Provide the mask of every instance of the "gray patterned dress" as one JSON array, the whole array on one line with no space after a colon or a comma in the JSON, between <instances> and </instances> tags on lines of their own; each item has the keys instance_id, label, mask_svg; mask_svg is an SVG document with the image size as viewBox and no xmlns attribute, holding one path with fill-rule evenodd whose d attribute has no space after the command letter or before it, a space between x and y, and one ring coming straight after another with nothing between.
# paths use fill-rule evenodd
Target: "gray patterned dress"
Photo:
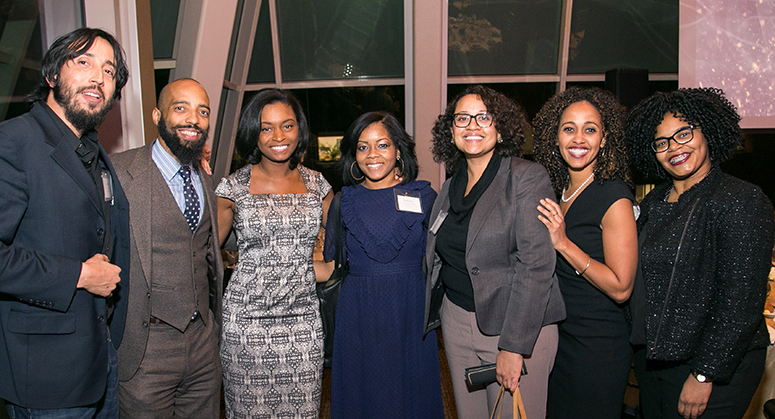
<instances>
[{"instance_id":1,"label":"gray patterned dress","mask_svg":"<svg viewBox=\"0 0 775 419\"><path fill-rule=\"evenodd\" d=\"M251 194L248 189L252 167L248 164L222 180L216 190L216 195L236 202L233 225L238 237L239 261L225 291L223 306L223 331L221 349L227 418L317 418L320 404L323 357L323 334L315 288L315 276L312 262L313 250L322 219L322 200L332 188L320 173L299 165L298 169L309 192L302 194Z\"/></svg>"}]
</instances>

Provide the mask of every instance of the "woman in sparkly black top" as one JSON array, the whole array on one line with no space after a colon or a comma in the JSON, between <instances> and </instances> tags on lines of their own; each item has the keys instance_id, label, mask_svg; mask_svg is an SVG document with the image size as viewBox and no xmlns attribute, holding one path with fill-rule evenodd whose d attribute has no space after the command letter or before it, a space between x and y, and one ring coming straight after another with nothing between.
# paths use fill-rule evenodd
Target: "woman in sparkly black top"
<instances>
[{"instance_id":1,"label":"woman in sparkly black top","mask_svg":"<svg viewBox=\"0 0 775 419\"><path fill-rule=\"evenodd\" d=\"M673 417L696 418L740 418L746 410L762 376L768 337L762 313L775 233L775 222L772 204L759 187L723 173L718 166L741 144L740 116L718 88L698 88L655 94L635 107L629 117L626 135L631 144L632 165L647 177L669 180L651 191L641 203L641 215L638 220L642 282L636 281L631 304L633 323L632 343L636 345L635 366L640 392L642 416L647 419Z\"/></svg>"}]
</instances>

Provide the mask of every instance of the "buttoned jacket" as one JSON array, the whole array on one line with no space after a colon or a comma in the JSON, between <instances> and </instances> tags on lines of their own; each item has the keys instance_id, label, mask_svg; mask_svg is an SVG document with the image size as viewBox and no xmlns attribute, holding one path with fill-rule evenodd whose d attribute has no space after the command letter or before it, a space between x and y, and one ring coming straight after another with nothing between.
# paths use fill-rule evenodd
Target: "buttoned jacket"
<instances>
[{"instance_id":1,"label":"buttoned jacket","mask_svg":"<svg viewBox=\"0 0 775 419\"><path fill-rule=\"evenodd\" d=\"M525 355L531 354L541 327L565 319L565 310L555 271L556 254L546 227L539 221L537 208L540 199L554 197L548 174L541 165L516 157L510 158L493 155L502 159L497 174L476 204L471 215L466 242L466 266L473 288L477 323L483 335L500 336L498 348ZM447 180L440 191L431 213L424 268L427 274L425 327L426 333L440 324L439 310L444 289L438 276L442 262L436 251L436 222L450 209L449 189L451 180Z\"/></svg>"},{"instance_id":2,"label":"buttoned jacket","mask_svg":"<svg viewBox=\"0 0 775 419\"><path fill-rule=\"evenodd\" d=\"M154 211L151 186L154 181L153 176L161 176L158 168L152 158L152 143L117 154L111 156L122 184L130 201L130 219L131 259L132 273L130 278L131 286L124 344L119 348L118 357L119 381L129 380L136 372L145 353L148 337L152 298L151 287L152 269L152 212ZM209 306L220 329L224 271L218 243L216 198L211 177L199 169L198 172L204 193L203 205L209 210L211 219L211 237L208 253L213 262L208 268L209 296ZM181 243L181 251L188 250L187 244Z\"/></svg>"},{"instance_id":3,"label":"buttoned jacket","mask_svg":"<svg viewBox=\"0 0 775 419\"><path fill-rule=\"evenodd\" d=\"M106 299L76 288L80 275L82 263L102 250L106 224L103 217L102 200L94 181L68 141L41 103L36 103L30 112L0 124L0 398L27 408L64 408L95 403L103 396L106 388L108 351ZM114 241L112 262L122 268L121 281L113 293L115 303L110 331L113 344L118 347L122 338L128 291L129 257L128 203L106 153L100 145L99 153L113 179L113 201L110 224Z\"/></svg>"}]
</instances>

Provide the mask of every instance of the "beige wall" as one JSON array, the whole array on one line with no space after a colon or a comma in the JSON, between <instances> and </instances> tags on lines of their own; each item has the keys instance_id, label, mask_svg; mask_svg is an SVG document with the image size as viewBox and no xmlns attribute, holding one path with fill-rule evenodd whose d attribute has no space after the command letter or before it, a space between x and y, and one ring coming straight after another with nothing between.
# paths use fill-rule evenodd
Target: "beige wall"
<instances>
[{"instance_id":1,"label":"beige wall","mask_svg":"<svg viewBox=\"0 0 775 419\"><path fill-rule=\"evenodd\" d=\"M419 178L430 181L434 189L438 191L444 180L443 167L434 162L431 150L431 130L436 119L446 107L447 52L447 39L441 35L446 34L446 21L447 9L446 2L442 0L425 0L413 2L413 34L412 75L407 74L407 82L414 88L406 96L408 102L412 97L412 115L407 115L407 119L412 119L412 132L417 144L416 150L420 169Z\"/></svg>"}]
</instances>

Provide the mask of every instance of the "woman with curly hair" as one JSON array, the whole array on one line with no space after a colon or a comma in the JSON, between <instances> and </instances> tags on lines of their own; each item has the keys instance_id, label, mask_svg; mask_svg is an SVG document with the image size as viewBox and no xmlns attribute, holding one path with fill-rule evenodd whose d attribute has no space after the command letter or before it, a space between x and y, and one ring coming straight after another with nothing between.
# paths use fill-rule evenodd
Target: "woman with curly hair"
<instances>
[{"instance_id":1,"label":"woman with curly hair","mask_svg":"<svg viewBox=\"0 0 775 419\"><path fill-rule=\"evenodd\" d=\"M623 134L624 110L611 93L595 88L589 89L573 87L549 99L534 120L534 141L537 161L544 165L549 172L559 204L547 197L539 202L540 219L549 231L557 256L557 274L567 313L567 319L559 324L559 345L554 367L549 381L548 418L621 418L624 394L632 360L628 326L622 304L628 300L632 290L637 266L637 234L633 206L634 199L626 182L630 181Z\"/></svg>"},{"instance_id":2,"label":"woman with curly hair","mask_svg":"<svg viewBox=\"0 0 775 419\"><path fill-rule=\"evenodd\" d=\"M718 88L692 88L653 95L634 108L628 120L627 133L635 166L646 176L667 180L650 192L641 203L641 215L638 221L642 283L637 280L631 303L633 326L632 342L636 344L635 367L640 393L642 417L647 418L742 418L762 376L768 336L762 313L775 235L775 219L771 203L759 187L723 173L718 166L740 145L741 131L737 111Z\"/></svg>"},{"instance_id":3,"label":"woman with curly hair","mask_svg":"<svg viewBox=\"0 0 775 419\"><path fill-rule=\"evenodd\" d=\"M431 212L426 252L426 333L441 324L446 354L451 372L458 415L461 419L487 417L498 395L499 385L495 383L479 388L467 388L464 379L465 368L496 363L496 381L513 393L519 385L528 417L545 418L547 386L557 347L557 323L566 316L554 270L556 258L549 234L538 219L535 207L538 200L552 194L551 183L545 169L538 164L520 158L528 125L524 111L510 99L486 87L473 85L452 100L433 128L433 149L435 160L444 163L454 174L444 184ZM511 419L511 397L507 392L504 413ZM521 377L523 363L528 373Z\"/></svg>"}]
</instances>

